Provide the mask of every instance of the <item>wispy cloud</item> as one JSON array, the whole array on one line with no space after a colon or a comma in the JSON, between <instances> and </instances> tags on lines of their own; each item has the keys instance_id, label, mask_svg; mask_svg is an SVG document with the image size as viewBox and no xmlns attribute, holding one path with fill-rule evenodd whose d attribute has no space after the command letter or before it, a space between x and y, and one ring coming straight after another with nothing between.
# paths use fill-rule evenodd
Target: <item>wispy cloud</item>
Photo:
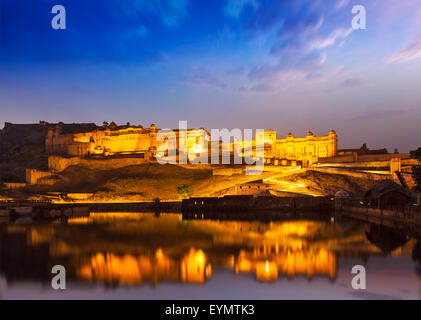
<instances>
[{"instance_id":1,"label":"wispy cloud","mask_svg":"<svg viewBox=\"0 0 421 320\"><path fill-rule=\"evenodd\" d=\"M123 1L120 1L117 7L114 2L111 2L109 8L111 14L118 19L125 18L135 22L136 21L148 20L152 17L161 22L164 26L171 27L178 27L184 19L185 20L189 16L187 8L188 9L189 0L176 0L178 1L170 0L127 0Z\"/></svg>"},{"instance_id":2,"label":"wispy cloud","mask_svg":"<svg viewBox=\"0 0 421 320\"><path fill-rule=\"evenodd\" d=\"M319 30L323 24L324 20L323 15L315 13L309 15L304 17L298 16L293 16L286 19L284 23L279 32L279 36L286 36L301 37L311 32Z\"/></svg>"},{"instance_id":3,"label":"wispy cloud","mask_svg":"<svg viewBox=\"0 0 421 320\"><path fill-rule=\"evenodd\" d=\"M336 10L337 10L341 9L347 5L348 5L349 1L350 0L338 0L335 5L334 8Z\"/></svg>"},{"instance_id":4,"label":"wispy cloud","mask_svg":"<svg viewBox=\"0 0 421 320\"><path fill-rule=\"evenodd\" d=\"M144 63L145 64L150 65L160 63L168 60L169 58L167 54L161 51L144 51L140 53L140 61Z\"/></svg>"},{"instance_id":5,"label":"wispy cloud","mask_svg":"<svg viewBox=\"0 0 421 320\"><path fill-rule=\"evenodd\" d=\"M331 66L326 66L327 54L322 50L349 37L352 32L351 28L337 27L325 36L319 36L318 33L329 31L331 25L325 25L325 16L331 14L332 6L320 1L297 0L293 1L263 0L255 0L251 1L237 1L237 9L243 12L248 5L247 14L234 15L239 21L244 31L253 36L261 35L266 38L265 44L270 46L268 58L248 68L246 83L240 87L240 91L265 92L277 90L283 86L282 82L288 79L301 79L307 81L321 80L337 73L338 68ZM348 1L337 1L336 6L340 8L346 5ZM232 5L232 0L227 3Z\"/></svg>"},{"instance_id":6,"label":"wispy cloud","mask_svg":"<svg viewBox=\"0 0 421 320\"><path fill-rule=\"evenodd\" d=\"M350 78L343 81L339 84L339 87L344 88L354 88L359 86L363 84L363 80L359 78Z\"/></svg>"},{"instance_id":7,"label":"wispy cloud","mask_svg":"<svg viewBox=\"0 0 421 320\"><path fill-rule=\"evenodd\" d=\"M248 76L250 83L241 87L239 91L244 92L267 92L276 91L290 84L289 80L296 79L302 79L306 81L319 81L335 75L342 71L343 67L323 67L326 57L324 53L311 53L297 57L293 59L290 56L290 60L281 60L277 65L269 65L267 64L253 67L248 74Z\"/></svg>"},{"instance_id":8,"label":"wispy cloud","mask_svg":"<svg viewBox=\"0 0 421 320\"><path fill-rule=\"evenodd\" d=\"M341 28L334 30L328 37L324 38L318 38L314 40L311 44L311 47L319 49L321 49L334 45L338 39L345 39L352 33L353 29L351 28L346 29L342 28Z\"/></svg>"},{"instance_id":9,"label":"wispy cloud","mask_svg":"<svg viewBox=\"0 0 421 320\"><path fill-rule=\"evenodd\" d=\"M325 54L321 53L310 53L305 55L295 56L289 55L284 57L284 59L280 59L276 65L272 65L266 64L258 66L252 68L248 75L251 79L260 79L270 77L272 77L278 73L293 71L305 73L311 73L311 71L318 68L325 62L326 58Z\"/></svg>"},{"instance_id":10,"label":"wispy cloud","mask_svg":"<svg viewBox=\"0 0 421 320\"><path fill-rule=\"evenodd\" d=\"M246 69L246 68L241 66L239 67L231 68L225 71L226 74L228 75L232 75L236 76L237 75L241 75L245 73Z\"/></svg>"},{"instance_id":11,"label":"wispy cloud","mask_svg":"<svg viewBox=\"0 0 421 320\"><path fill-rule=\"evenodd\" d=\"M224 13L228 16L232 18L238 19L247 6L248 6L255 9L258 7L258 2L255 0L228 0L226 4L223 9Z\"/></svg>"},{"instance_id":12,"label":"wispy cloud","mask_svg":"<svg viewBox=\"0 0 421 320\"><path fill-rule=\"evenodd\" d=\"M136 33L141 37L145 37L149 34L149 30L144 26L143 25L141 26L140 27L136 29Z\"/></svg>"},{"instance_id":13,"label":"wispy cloud","mask_svg":"<svg viewBox=\"0 0 421 320\"><path fill-rule=\"evenodd\" d=\"M274 91L274 83L270 83L267 82L263 83L259 83L250 85L246 85L241 87L237 90L238 92L251 93L265 93Z\"/></svg>"},{"instance_id":14,"label":"wispy cloud","mask_svg":"<svg viewBox=\"0 0 421 320\"><path fill-rule=\"evenodd\" d=\"M394 53L386 58L386 62L388 63L399 62L407 62L415 59L421 56L421 35L417 40L405 48Z\"/></svg>"},{"instance_id":15,"label":"wispy cloud","mask_svg":"<svg viewBox=\"0 0 421 320\"><path fill-rule=\"evenodd\" d=\"M194 68L196 69L192 70L190 74L182 76L180 79L183 83L194 86L208 86L215 87L221 89L226 89L228 88L227 84L211 73L208 69L204 68Z\"/></svg>"}]
</instances>

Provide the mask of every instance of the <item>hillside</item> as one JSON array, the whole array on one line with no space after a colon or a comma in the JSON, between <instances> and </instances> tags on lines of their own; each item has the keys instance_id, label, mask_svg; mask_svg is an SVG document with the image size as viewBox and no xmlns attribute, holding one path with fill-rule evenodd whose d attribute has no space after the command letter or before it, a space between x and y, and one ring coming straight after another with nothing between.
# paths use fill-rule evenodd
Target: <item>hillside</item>
<instances>
[{"instance_id":1,"label":"hillside","mask_svg":"<svg viewBox=\"0 0 421 320\"><path fill-rule=\"evenodd\" d=\"M154 163L130 166L109 170L94 170L79 166L73 166L69 167L58 175L61 180L52 186L42 185L26 187L26 189L29 193L36 194L44 194L48 192L79 192L94 193L94 201L151 201L157 198L164 200L178 200L177 187L183 184L187 184L192 186L194 191L194 196L207 196L217 191L236 184L253 180L267 176L267 172L259 176L234 175L230 177L224 176L213 176L212 171L209 167L202 169L189 169L174 165L162 165Z\"/></svg>"},{"instance_id":2,"label":"hillside","mask_svg":"<svg viewBox=\"0 0 421 320\"><path fill-rule=\"evenodd\" d=\"M273 183L276 188L280 190L301 193L306 193L317 196L334 195L337 191L342 189L347 191L352 195L361 196L369 189L375 185L378 181L371 180L367 174L367 179L358 178L343 174L332 174L319 172L310 170L300 173L284 176L277 178L270 179L270 182Z\"/></svg>"},{"instance_id":3,"label":"hillside","mask_svg":"<svg viewBox=\"0 0 421 320\"><path fill-rule=\"evenodd\" d=\"M61 179L55 185L51 186L42 185L27 187L26 191L30 194L44 194L48 192L76 193L85 192L94 194L93 201L105 202L112 201L152 201L157 198L163 201L178 200L177 187L183 184L192 185L195 197L209 196L238 184L260 179L264 179L266 183L270 185L273 194L286 195L291 192L301 194L321 196L335 194L338 190L343 189L355 195L360 195L375 183L369 180L359 179L343 175L308 171L291 174L282 174L271 172L266 172L257 176L240 175L226 176L213 176L209 166L194 168L189 168L173 165L163 165L150 163L108 170L94 170L81 166L73 166L69 167L57 176Z\"/></svg>"}]
</instances>

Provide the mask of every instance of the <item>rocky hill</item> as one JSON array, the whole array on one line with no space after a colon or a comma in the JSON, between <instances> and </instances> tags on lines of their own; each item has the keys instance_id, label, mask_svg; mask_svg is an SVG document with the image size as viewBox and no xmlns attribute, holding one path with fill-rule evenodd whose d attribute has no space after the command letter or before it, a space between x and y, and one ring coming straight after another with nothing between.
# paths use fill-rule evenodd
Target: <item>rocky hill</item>
<instances>
[{"instance_id":1,"label":"rocky hill","mask_svg":"<svg viewBox=\"0 0 421 320\"><path fill-rule=\"evenodd\" d=\"M45 152L45 141L49 128L55 128L58 124L41 121L37 124L14 124L6 122L3 129L0 132L0 179L4 181L21 182L25 181L25 169L28 168L46 170L48 162ZM69 132L85 130L93 130L98 127L94 123L70 124L66 124L60 123L64 132Z\"/></svg>"}]
</instances>

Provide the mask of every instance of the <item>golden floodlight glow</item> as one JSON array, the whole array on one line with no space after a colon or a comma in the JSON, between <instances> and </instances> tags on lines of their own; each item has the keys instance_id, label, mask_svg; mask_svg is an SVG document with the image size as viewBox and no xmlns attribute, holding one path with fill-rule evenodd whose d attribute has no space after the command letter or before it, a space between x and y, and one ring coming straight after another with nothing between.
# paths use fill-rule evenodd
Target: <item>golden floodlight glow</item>
<instances>
[{"instance_id":1,"label":"golden floodlight glow","mask_svg":"<svg viewBox=\"0 0 421 320\"><path fill-rule=\"evenodd\" d=\"M203 151L203 147L198 143L197 143L192 147L192 151L193 150L195 154L201 154Z\"/></svg>"},{"instance_id":2,"label":"golden floodlight glow","mask_svg":"<svg viewBox=\"0 0 421 320\"><path fill-rule=\"evenodd\" d=\"M197 250L193 248L191 248L188 254L184 258L181 263L181 276L183 282L196 283L203 283L211 274L211 265L207 261L205 254L201 249Z\"/></svg>"},{"instance_id":3,"label":"golden floodlight glow","mask_svg":"<svg viewBox=\"0 0 421 320\"><path fill-rule=\"evenodd\" d=\"M263 262L257 262L256 265L256 278L261 281L274 281L278 279L278 268L276 264L277 263L267 261Z\"/></svg>"}]
</instances>

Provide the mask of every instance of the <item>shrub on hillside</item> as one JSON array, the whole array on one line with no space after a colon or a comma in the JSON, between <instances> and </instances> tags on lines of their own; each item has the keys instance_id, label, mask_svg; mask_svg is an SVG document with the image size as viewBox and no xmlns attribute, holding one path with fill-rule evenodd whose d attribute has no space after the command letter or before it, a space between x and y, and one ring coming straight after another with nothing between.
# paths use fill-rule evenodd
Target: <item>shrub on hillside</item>
<instances>
[{"instance_id":1,"label":"shrub on hillside","mask_svg":"<svg viewBox=\"0 0 421 320\"><path fill-rule=\"evenodd\" d=\"M193 195L193 187L190 185L182 184L184 185L178 186L177 190L178 196L179 194L180 199L188 199L192 197Z\"/></svg>"}]
</instances>

